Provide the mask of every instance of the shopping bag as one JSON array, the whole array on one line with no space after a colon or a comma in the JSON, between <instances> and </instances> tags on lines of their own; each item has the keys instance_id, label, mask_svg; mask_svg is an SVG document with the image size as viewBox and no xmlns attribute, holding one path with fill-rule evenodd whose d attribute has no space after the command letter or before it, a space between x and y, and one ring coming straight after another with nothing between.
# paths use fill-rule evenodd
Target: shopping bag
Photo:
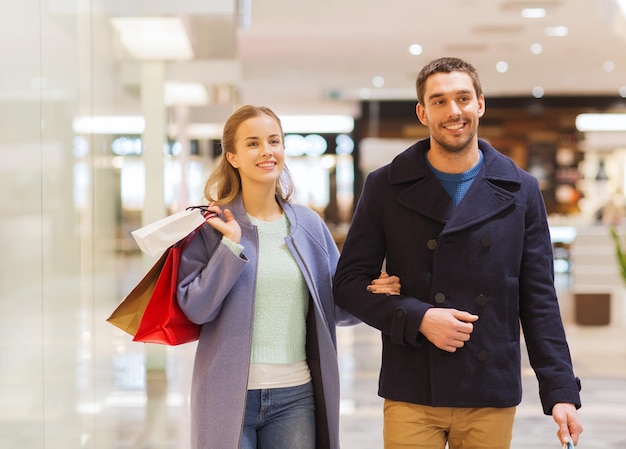
<instances>
[{"instance_id":1,"label":"shopping bag","mask_svg":"<svg viewBox=\"0 0 626 449\"><path fill-rule=\"evenodd\" d=\"M190 321L181 310L177 300L178 270L181 254L184 248L198 231L194 231L186 238L170 247L167 251L166 259L162 268L156 284L141 318L138 328L134 336L133 341L148 343L153 343L169 345L177 345L197 340L200 332L200 326Z\"/></svg>"},{"instance_id":2,"label":"shopping bag","mask_svg":"<svg viewBox=\"0 0 626 449\"><path fill-rule=\"evenodd\" d=\"M160 254L168 248L188 235L194 230L205 223L206 206L193 206L186 209L163 218L131 232L132 235L142 251L152 256L156 256Z\"/></svg>"},{"instance_id":3,"label":"shopping bag","mask_svg":"<svg viewBox=\"0 0 626 449\"><path fill-rule=\"evenodd\" d=\"M164 253L141 280L122 301L108 318L106 321L123 330L133 336L136 334L141 319L152 294L160 274L166 261L168 254Z\"/></svg>"}]
</instances>

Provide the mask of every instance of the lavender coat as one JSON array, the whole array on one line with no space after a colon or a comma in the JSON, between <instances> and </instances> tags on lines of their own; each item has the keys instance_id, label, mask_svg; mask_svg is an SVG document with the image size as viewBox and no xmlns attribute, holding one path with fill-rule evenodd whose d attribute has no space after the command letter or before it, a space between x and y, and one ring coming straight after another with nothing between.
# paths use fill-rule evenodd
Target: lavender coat
<instances>
[{"instance_id":1,"label":"lavender coat","mask_svg":"<svg viewBox=\"0 0 626 449\"><path fill-rule=\"evenodd\" d=\"M222 235L206 223L182 254L179 269L178 301L183 311L191 320L202 325L194 365L191 392L191 449L233 449L238 447L243 423L250 358L258 244L257 229L249 222L240 197L234 203L223 207L230 209L241 226L243 251L238 257L221 242ZM339 448L339 379L336 351L335 324L353 324L355 320L339 310L335 310L332 294L332 281L339 253L328 229L322 219L313 211L303 206L287 203L281 203L292 230L285 240L305 279L310 293L310 303L307 324L307 359L311 372L315 389L317 432L317 448Z\"/></svg>"}]
</instances>

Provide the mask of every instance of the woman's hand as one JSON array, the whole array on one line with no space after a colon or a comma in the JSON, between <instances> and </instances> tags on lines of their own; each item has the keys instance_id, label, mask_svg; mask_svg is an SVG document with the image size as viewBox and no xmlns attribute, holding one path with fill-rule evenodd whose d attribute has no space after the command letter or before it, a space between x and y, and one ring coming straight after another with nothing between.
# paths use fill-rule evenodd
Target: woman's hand
<instances>
[{"instance_id":1,"label":"woman's hand","mask_svg":"<svg viewBox=\"0 0 626 449\"><path fill-rule=\"evenodd\" d=\"M221 210L221 208L213 203L211 203L208 208L209 212L205 213L206 222L215 229L223 234L227 238L233 242L239 244L241 239L242 232L238 223L229 209ZM223 218L222 218L218 215L223 215Z\"/></svg>"},{"instance_id":2,"label":"woman's hand","mask_svg":"<svg viewBox=\"0 0 626 449\"><path fill-rule=\"evenodd\" d=\"M373 280L372 283L367 286L367 290L373 293L378 294L386 294L387 296L394 295L399 295L401 292L401 286L399 277L395 276L390 276L387 272L382 272L379 278Z\"/></svg>"}]
</instances>

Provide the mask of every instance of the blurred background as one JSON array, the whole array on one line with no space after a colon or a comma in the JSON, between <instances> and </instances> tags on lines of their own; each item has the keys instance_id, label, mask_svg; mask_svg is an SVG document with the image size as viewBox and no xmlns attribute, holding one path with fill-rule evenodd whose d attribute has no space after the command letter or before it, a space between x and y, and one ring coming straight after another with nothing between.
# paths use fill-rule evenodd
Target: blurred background
<instances>
[{"instance_id":1,"label":"blurred background","mask_svg":"<svg viewBox=\"0 0 626 449\"><path fill-rule=\"evenodd\" d=\"M626 158L626 2L622 0L385 0L320 0L312 3L283 0L5 0L0 3L0 56L5 63L0 80L0 431L0 449L71 448L188 448L189 380L194 344L168 348L137 343L104 321L155 261L141 253L129 232L187 206L203 203L202 188L220 153L219 140L224 119L241 104L267 105L280 116L285 129L288 164L298 184L296 201L314 208L326 220L340 247L366 175L428 133L415 116L415 77L424 64L440 56L458 56L472 63L480 73L487 109L478 134L539 179L549 215L555 255L555 278L577 373L584 379L582 418L586 427L582 448L609 448L625 443L626 404L626 289L609 230L623 231ZM376 395L380 336L363 325L339 330L339 352L342 377L342 445L347 448L381 448L381 401ZM525 395L518 413L513 447L556 448L555 425L540 412L533 373L525 363Z\"/></svg>"}]
</instances>

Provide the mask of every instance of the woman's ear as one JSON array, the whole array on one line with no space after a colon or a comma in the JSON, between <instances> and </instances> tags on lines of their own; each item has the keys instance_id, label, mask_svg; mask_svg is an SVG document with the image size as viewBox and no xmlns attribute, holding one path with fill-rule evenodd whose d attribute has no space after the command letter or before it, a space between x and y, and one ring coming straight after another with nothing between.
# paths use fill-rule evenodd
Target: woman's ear
<instances>
[{"instance_id":1,"label":"woman's ear","mask_svg":"<svg viewBox=\"0 0 626 449\"><path fill-rule=\"evenodd\" d=\"M231 152L226 152L225 155L228 162L235 168L239 168L239 163L238 165L237 159L235 154Z\"/></svg>"}]
</instances>

